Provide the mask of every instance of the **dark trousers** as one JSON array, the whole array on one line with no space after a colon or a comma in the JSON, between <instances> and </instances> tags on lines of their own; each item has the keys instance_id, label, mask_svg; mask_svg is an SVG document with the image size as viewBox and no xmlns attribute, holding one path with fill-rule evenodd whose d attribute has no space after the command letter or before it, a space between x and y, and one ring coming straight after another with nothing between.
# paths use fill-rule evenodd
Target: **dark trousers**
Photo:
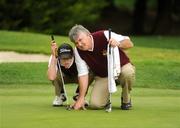
<instances>
[{"instance_id":1,"label":"dark trousers","mask_svg":"<svg viewBox=\"0 0 180 128\"><path fill-rule=\"evenodd\" d=\"M59 72L58 71L56 79L53 81L52 82L53 86L54 84L55 90L55 94L56 96L60 96L60 94L64 93L64 90L61 76ZM63 73L64 84L69 84L73 83L78 84L78 76L71 76L64 74ZM89 82L88 86L89 85L93 82L94 78L94 76L92 72L89 72ZM79 92L79 86L77 86L77 88L75 92L77 95ZM88 89L87 90L88 92Z\"/></svg>"}]
</instances>

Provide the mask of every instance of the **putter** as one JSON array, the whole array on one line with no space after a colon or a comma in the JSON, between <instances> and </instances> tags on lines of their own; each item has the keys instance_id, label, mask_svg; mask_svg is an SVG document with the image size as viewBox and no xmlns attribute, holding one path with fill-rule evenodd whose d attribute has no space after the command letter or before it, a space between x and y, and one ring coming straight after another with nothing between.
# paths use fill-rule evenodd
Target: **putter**
<instances>
[{"instance_id":1,"label":"putter","mask_svg":"<svg viewBox=\"0 0 180 128\"><path fill-rule=\"evenodd\" d=\"M51 35L51 40L54 41L54 37L55 36Z\"/></svg>"},{"instance_id":2,"label":"putter","mask_svg":"<svg viewBox=\"0 0 180 128\"><path fill-rule=\"evenodd\" d=\"M69 104L68 97L65 86L62 72L60 65L60 63L59 59L57 59L57 63L58 67L59 70L58 70L61 76L62 84L63 84L63 88L66 98L67 98L66 103L67 108L69 108L70 105ZM55 36L51 35L51 40L54 41L54 37ZM57 50L56 48L56 57L58 57Z\"/></svg>"},{"instance_id":3,"label":"putter","mask_svg":"<svg viewBox=\"0 0 180 128\"><path fill-rule=\"evenodd\" d=\"M67 97L66 106L68 109L69 105L70 107L68 97L66 90L64 81L62 71L60 66L60 62L58 58L57 64L59 69L59 73L60 73L63 86L63 89L66 97Z\"/></svg>"},{"instance_id":4,"label":"putter","mask_svg":"<svg viewBox=\"0 0 180 128\"><path fill-rule=\"evenodd\" d=\"M57 50L57 48L55 53L56 59L58 57ZM55 41L54 38L53 34L52 36L51 34L51 40L54 41Z\"/></svg>"},{"instance_id":5,"label":"putter","mask_svg":"<svg viewBox=\"0 0 180 128\"><path fill-rule=\"evenodd\" d=\"M111 93L109 93L109 103L106 105L105 110L105 111L109 113L110 112L112 111L112 107L111 98ZM109 41L111 38L111 31L110 27L108 31L109 35ZM111 54L111 45L109 45L109 54Z\"/></svg>"},{"instance_id":6,"label":"putter","mask_svg":"<svg viewBox=\"0 0 180 128\"><path fill-rule=\"evenodd\" d=\"M109 41L111 38L111 28L108 29L108 35L109 33L108 37L109 35ZM109 49L112 47L111 46L111 45L109 45ZM111 50L109 50L109 53L110 54L111 54Z\"/></svg>"}]
</instances>

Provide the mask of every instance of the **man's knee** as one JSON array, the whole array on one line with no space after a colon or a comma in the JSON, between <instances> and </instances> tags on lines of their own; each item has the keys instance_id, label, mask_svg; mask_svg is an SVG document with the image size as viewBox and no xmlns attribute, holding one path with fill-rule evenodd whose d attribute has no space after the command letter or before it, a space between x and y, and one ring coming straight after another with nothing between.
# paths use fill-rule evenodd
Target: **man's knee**
<instances>
[{"instance_id":1,"label":"man's knee","mask_svg":"<svg viewBox=\"0 0 180 128\"><path fill-rule=\"evenodd\" d=\"M60 78L59 77L55 77L57 78L51 81L54 86L60 86L61 84L62 83Z\"/></svg>"},{"instance_id":2,"label":"man's knee","mask_svg":"<svg viewBox=\"0 0 180 128\"><path fill-rule=\"evenodd\" d=\"M106 105L101 104L97 102L90 102L90 107L94 109L100 109L104 107Z\"/></svg>"},{"instance_id":3,"label":"man's knee","mask_svg":"<svg viewBox=\"0 0 180 128\"><path fill-rule=\"evenodd\" d=\"M122 68L122 69L119 79L122 80L122 79L127 80L133 80L135 77L135 67L129 63L129 64L124 65Z\"/></svg>"},{"instance_id":4,"label":"man's knee","mask_svg":"<svg viewBox=\"0 0 180 128\"><path fill-rule=\"evenodd\" d=\"M96 100L91 99L90 102L90 107L94 109L100 109L105 107L107 103L107 99L106 101L102 101Z\"/></svg>"}]
</instances>

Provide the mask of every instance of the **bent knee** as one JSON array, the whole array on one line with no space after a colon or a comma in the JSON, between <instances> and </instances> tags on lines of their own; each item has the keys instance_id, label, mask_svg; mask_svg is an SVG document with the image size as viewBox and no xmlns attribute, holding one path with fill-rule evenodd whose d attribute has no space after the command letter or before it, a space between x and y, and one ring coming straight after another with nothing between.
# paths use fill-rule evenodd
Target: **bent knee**
<instances>
[{"instance_id":1,"label":"bent knee","mask_svg":"<svg viewBox=\"0 0 180 128\"><path fill-rule=\"evenodd\" d=\"M90 107L94 109L100 109L105 107L107 103L108 102L96 101L91 100L90 103Z\"/></svg>"},{"instance_id":2,"label":"bent knee","mask_svg":"<svg viewBox=\"0 0 180 128\"><path fill-rule=\"evenodd\" d=\"M124 78L130 78L135 77L135 68L132 66L128 66L130 67L123 68L120 76L122 76Z\"/></svg>"}]
</instances>

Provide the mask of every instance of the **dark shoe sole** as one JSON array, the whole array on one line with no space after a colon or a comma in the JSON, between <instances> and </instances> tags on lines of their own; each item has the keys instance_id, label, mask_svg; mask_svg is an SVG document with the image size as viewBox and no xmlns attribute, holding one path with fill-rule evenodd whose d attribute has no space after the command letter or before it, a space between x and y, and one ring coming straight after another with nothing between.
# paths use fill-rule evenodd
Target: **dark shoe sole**
<instances>
[{"instance_id":1,"label":"dark shoe sole","mask_svg":"<svg viewBox=\"0 0 180 128\"><path fill-rule=\"evenodd\" d=\"M54 107L60 107L64 105L62 105L51 105Z\"/></svg>"},{"instance_id":2,"label":"dark shoe sole","mask_svg":"<svg viewBox=\"0 0 180 128\"><path fill-rule=\"evenodd\" d=\"M123 110L130 110L132 107L131 103L125 103L127 104L123 103L120 108Z\"/></svg>"}]
</instances>

